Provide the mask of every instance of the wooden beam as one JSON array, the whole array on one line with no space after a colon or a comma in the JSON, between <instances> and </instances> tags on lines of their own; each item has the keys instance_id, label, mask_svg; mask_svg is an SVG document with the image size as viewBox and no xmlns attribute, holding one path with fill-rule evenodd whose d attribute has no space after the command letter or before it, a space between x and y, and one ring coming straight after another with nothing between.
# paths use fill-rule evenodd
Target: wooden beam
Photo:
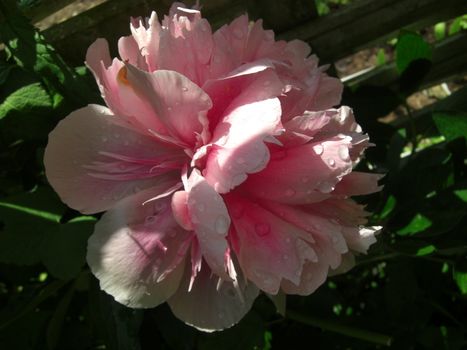
<instances>
[{"instance_id":1,"label":"wooden beam","mask_svg":"<svg viewBox=\"0 0 467 350\"><path fill-rule=\"evenodd\" d=\"M360 0L326 16L321 17L316 20L308 22L281 34L280 38L287 40L296 38L304 40L310 43L313 49L324 62L331 62L370 46L376 42L395 35L400 29L420 25L426 26L461 15L467 12L467 0L444 0L442 5L436 0Z\"/></svg>"}]
</instances>

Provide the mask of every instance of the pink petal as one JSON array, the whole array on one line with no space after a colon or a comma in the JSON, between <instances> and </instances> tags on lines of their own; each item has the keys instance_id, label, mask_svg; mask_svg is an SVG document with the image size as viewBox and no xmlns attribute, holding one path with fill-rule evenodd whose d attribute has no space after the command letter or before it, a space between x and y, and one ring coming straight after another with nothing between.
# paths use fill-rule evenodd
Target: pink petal
<instances>
[{"instance_id":1,"label":"pink petal","mask_svg":"<svg viewBox=\"0 0 467 350\"><path fill-rule=\"evenodd\" d=\"M353 227L344 227L343 232L344 236L348 244L350 249L355 252L362 253L366 254L370 246L376 242L376 235L380 232L381 228L380 226L372 226L368 227L359 227L361 228Z\"/></svg>"},{"instance_id":2,"label":"pink petal","mask_svg":"<svg viewBox=\"0 0 467 350\"><path fill-rule=\"evenodd\" d=\"M247 175L261 171L267 164L269 160L269 151L264 142L280 133L281 128L280 119L281 111L279 102L277 98L246 104L240 104L230 111L215 130L213 146L207 158L206 167L203 174L208 182L220 193L226 193L246 180Z\"/></svg>"},{"instance_id":3,"label":"pink petal","mask_svg":"<svg viewBox=\"0 0 467 350\"><path fill-rule=\"evenodd\" d=\"M230 218L226 207L222 198L202 176L197 169L194 169L188 179L187 196L187 206L192 225L197 236L201 253L212 271L216 273L217 275L226 279L230 279L227 272L227 268L225 264L225 259L228 246L226 238L230 225Z\"/></svg>"},{"instance_id":4,"label":"pink petal","mask_svg":"<svg viewBox=\"0 0 467 350\"><path fill-rule=\"evenodd\" d=\"M145 188L158 186L162 191L179 181L172 168L158 170L153 167L164 166L166 160L172 161L179 159L180 163L179 168L186 157L181 150L166 146L145 135L140 134L130 129L117 125L122 117L114 116L107 108L97 105L90 105L74 112L59 123L49 136L49 143L45 150L44 161L47 177L50 183L60 196L63 201L71 207L84 213L94 213L106 210L110 208L121 199Z\"/></svg>"},{"instance_id":5,"label":"pink petal","mask_svg":"<svg viewBox=\"0 0 467 350\"><path fill-rule=\"evenodd\" d=\"M273 213L257 203L236 195L229 194L225 196L227 205L231 214L234 229L231 234L236 242L233 246L237 257L245 275L261 289L270 294L277 294L282 280L287 279L296 284L300 282L302 267L305 261L316 261L317 256L312 246L313 238L311 234L300 228L285 221L278 215Z\"/></svg>"},{"instance_id":6,"label":"pink petal","mask_svg":"<svg viewBox=\"0 0 467 350\"><path fill-rule=\"evenodd\" d=\"M338 136L319 143L311 143L289 149L283 148L274 151L271 156L271 160L263 171L256 174L251 175L242 187L258 197L277 201L282 203L297 204L304 204L319 201L327 198L341 178L352 170L352 161L347 155L351 143L350 137Z\"/></svg>"},{"instance_id":7,"label":"pink petal","mask_svg":"<svg viewBox=\"0 0 467 350\"><path fill-rule=\"evenodd\" d=\"M208 95L195 84L181 74L173 71L159 70L152 73L148 73L140 70L130 65L126 65L124 76L125 80L123 85L127 85L140 100L144 102L172 137L189 147L193 147L200 142L206 142L208 136L206 115L212 104Z\"/></svg>"},{"instance_id":8,"label":"pink petal","mask_svg":"<svg viewBox=\"0 0 467 350\"><path fill-rule=\"evenodd\" d=\"M132 18L130 27L134 40L137 44L141 56L144 57L147 69L143 66L134 64L130 61L129 63L143 69L151 72L157 69L157 64L159 56L159 45L161 30L162 30L158 20L156 12L152 11L150 18L144 20L140 17L136 18ZM121 58L125 60L125 58L120 51Z\"/></svg>"},{"instance_id":9,"label":"pink petal","mask_svg":"<svg viewBox=\"0 0 467 350\"><path fill-rule=\"evenodd\" d=\"M209 94L213 103L213 107L208 113L211 129L213 131L226 110L232 104L240 105L240 103L250 103L278 96L282 93L283 84L272 69L273 67L269 60L262 60L243 65L223 76L213 80L209 80L203 85L203 89Z\"/></svg>"},{"instance_id":10,"label":"pink petal","mask_svg":"<svg viewBox=\"0 0 467 350\"><path fill-rule=\"evenodd\" d=\"M147 202L155 193L150 189L120 201L113 209L107 212L96 225L94 234L90 237L88 247L87 260L93 274L99 279L101 288L114 297L116 301L130 307L140 307L145 308L157 306L173 295L179 286L183 274L185 257L192 239L192 234L180 228L173 218L170 207L170 198L166 197Z\"/></svg>"},{"instance_id":11,"label":"pink petal","mask_svg":"<svg viewBox=\"0 0 467 350\"><path fill-rule=\"evenodd\" d=\"M336 187L334 194L342 194L346 196L364 195L369 194L380 191L383 187L378 185L378 181L385 175L379 174L366 173L358 172L352 172L343 178L342 180Z\"/></svg>"},{"instance_id":12,"label":"pink petal","mask_svg":"<svg viewBox=\"0 0 467 350\"><path fill-rule=\"evenodd\" d=\"M158 62L158 69L173 70L182 74L192 81L201 86L208 77L209 73L209 64L211 57L213 42L211 28L207 20L201 18L199 11L183 8L174 4L170 15L163 20L163 30L160 37L160 48Z\"/></svg>"},{"instance_id":13,"label":"pink petal","mask_svg":"<svg viewBox=\"0 0 467 350\"><path fill-rule=\"evenodd\" d=\"M228 328L239 322L244 315L249 311L258 294L258 289L251 283L245 284L243 277L238 279L238 286L231 282L225 281L219 286L219 278L211 272L208 266L204 263L190 291L188 289L190 278L189 274L186 270L181 286L168 302L174 314L184 322L201 330L210 332L223 329Z\"/></svg>"},{"instance_id":14,"label":"pink petal","mask_svg":"<svg viewBox=\"0 0 467 350\"><path fill-rule=\"evenodd\" d=\"M118 46L119 54L122 60L143 70L148 70L148 67L145 58L141 53L140 49L138 46L138 44L133 36L123 36L118 41Z\"/></svg>"}]
</instances>

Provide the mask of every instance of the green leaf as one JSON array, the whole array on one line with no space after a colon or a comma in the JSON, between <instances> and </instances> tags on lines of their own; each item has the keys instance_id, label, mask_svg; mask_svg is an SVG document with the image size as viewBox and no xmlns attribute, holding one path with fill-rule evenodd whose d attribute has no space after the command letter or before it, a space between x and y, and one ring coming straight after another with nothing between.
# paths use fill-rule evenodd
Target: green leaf
<instances>
[{"instance_id":1,"label":"green leaf","mask_svg":"<svg viewBox=\"0 0 467 350\"><path fill-rule=\"evenodd\" d=\"M6 117L9 113L16 112L25 114L30 113L36 109L45 108L50 108L52 105L50 97L42 87L40 83L35 83L23 87L17 90L5 99L5 100L0 106L0 120Z\"/></svg>"},{"instance_id":2,"label":"green leaf","mask_svg":"<svg viewBox=\"0 0 467 350\"><path fill-rule=\"evenodd\" d=\"M444 136L447 141L450 141L459 137L467 138L467 113L446 113L439 112L433 114L433 119L440 133Z\"/></svg>"},{"instance_id":3,"label":"green leaf","mask_svg":"<svg viewBox=\"0 0 467 350\"><path fill-rule=\"evenodd\" d=\"M467 189L463 189L461 190L455 190L454 193L458 198L465 202L467 202Z\"/></svg>"},{"instance_id":4,"label":"green leaf","mask_svg":"<svg viewBox=\"0 0 467 350\"><path fill-rule=\"evenodd\" d=\"M434 27L434 32L436 40L439 41L445 38L446 34L446 23L444 22L438 22Z\"/></svg>"},{"instance_id":5,"label":"green leaf","mask_svg":"<svg viewBox=\"0 0 467 350\"><path fill-rule=\"evenodd\" d=\"M463 295L467 294L467 271L459 271L455 270L454 272L453 270L453 277L460 290Z\"/></svg>"},{"instance_id":6,"label":"green leaf","mask_svg":"<svg viewBox=\"0 0 467 350\"><path fill-rule=\"evenodd\" d=\"M406 226L402 229L397 231L397 235L398 234L402 236L409 236L425 230L430 227L431 227L432 223L432 221L426 217L419 213L417 213L407 226Z\"/></svg>"},{"instance_id":7,"label":"green leaf","mask_svg":"<svg viewBox=\"0 0 467 350\"><path fill-rule=\"evenodd\" d=\"M399 37L397 42L396 49L396 65L399 73L403 73L409 66L413 62L417 60L423 59L431 61L432 55L432 49L430 45L419 35L415 33L411 32L403 32Z\"/></svg>"},{"instance_id":8,"label":"green leaf","mask_svg":"<svg viewBox=\"0 0 467 350\"><path fill-rule=\"evenodd\" d=\"M436 247L433 245L427 245L418 249L416 255L419 256L423 256L431 254L436 251Z\"/></svg>"},{"instance_id":9,"label":"green leaf","mask_svg":"<svg viewBox=\"0 0 467 350\"><path fill-rule=\"evenodd\" d=\"M21 265L29 265L42 262L53 276L65 280L75 277L84 265L85 261L86 242L93 229L95 219L91 217L83 217L75 219L65 224L59 223L65 208L54 192L49 188L43 187L33 192L2 199L0 203L0 216L3 223L3 228L0 232L0 262L11 263Z\"/></svg>"},{"instance_id":10,"label":"green leaf","mask_svg":"<svg viewBox=\"0 0 467 350\"><path fill-rule=\"evenodd\" d=\"M379 66L384 65L386 62L387 61L385 51L383 48L380 48L377 53L376 60L376 65Z\"/></svg>"},{"instance_id":11,"label":"green leaf","mask_svg":"<svg viewBox=\"0 0 467 350\"><path fill-rule=\"evenodd\" d=\"M7 79L10 72L13 68L13 65L8 64L2 61L0 61L0 85L4 84Z\"/></svg>"}]
</instances>

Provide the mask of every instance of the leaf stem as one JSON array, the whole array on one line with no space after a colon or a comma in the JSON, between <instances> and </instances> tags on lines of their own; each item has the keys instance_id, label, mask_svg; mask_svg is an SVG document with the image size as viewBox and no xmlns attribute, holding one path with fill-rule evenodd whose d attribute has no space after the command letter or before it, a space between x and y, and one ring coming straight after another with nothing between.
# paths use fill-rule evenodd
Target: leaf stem
<instances>
[{"instance_id":1,"label":"leaf stem","mask_svg":"<svg viewBox=\"0 0 467 350\"><path fill-rule=\"evenodd\" d=\"M390 346L392 342L392 337L383 334L348 326L336 323L329 320L324 320L315 318L307 315L303 315L292 310L287 310L286 318L311 326L320 328L325 331L329 331L354 338L381 345Z\"/></svg>"}]
</instances>

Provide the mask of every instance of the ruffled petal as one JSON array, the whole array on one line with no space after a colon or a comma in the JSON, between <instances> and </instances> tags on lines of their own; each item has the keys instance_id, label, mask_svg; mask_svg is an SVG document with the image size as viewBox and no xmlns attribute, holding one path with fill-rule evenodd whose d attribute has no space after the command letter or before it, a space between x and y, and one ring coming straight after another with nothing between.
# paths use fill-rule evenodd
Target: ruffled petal
<instances>
[{"instance_id":1,"label":"ruffled petal","mask_svg":"<svg viewBox=\"0 0 467 350\"><path fill-rule=\"evenodd\" d=\"M233 282L225 281L219 285L219 278L211 272L207 264L203 263L200 271L198 274L190 291L188 291L190 276L186 271L182 284L175 294L169 299L168 303L175 315L186 323L195 327L201 330L210 332L223 329L228 328L238 323L241 319L250 309L259 292L257 288L251 283L246 284L241 275L236 286Z\"/></svg>"},{"instance_id":2,"label":"ruffled petal","mask_svg":"<svg viewBox=\"0 0 467 350\"><path fill-rule=\"evenodd\" d=\"M339 194L347 196L364 195L369 194L380 191L383 187L378 185L378 181L385 175L379 174L356 172L352 172L343 178L341 182L337 185L333 194L339 195Z\"/></svg>"},{"instance_id":3,"label":"ruffled petal","mask_svg":"<svg viewBox=\"0 0 467 350\"><path fill-rule=\"evenodd\" d=\"M182 74L192 81L201 86L207 79L209 75L209 65L211 58L213 43L213 37L209 23L206 19L201 18L201 14L198 10L185 8L183 4L177 3L173 3L169 16L165 17L160 37L160 47L158 61L157 60L158 69L173 70Z\"/></svg>"},{"instance_id":4,"label":"ruffled petal","mask_svg":"<svg viewBox=\"0 0 467 350\"><path fill-rule=\"evenodd\" d=\"M145 66L133 64L130 59L130 63L140 68L151 72L157 69L157 65L159 54L159 50L160 34L162 29L157 16L156 12L152 11L150 17L144 20L140 17L136 18L132 18L130 26L133 38L137 45L141 56L145 58ZM126 59L120 50L120 55L124 61Z\"/></svg>"},{"instance_id":5,"label":"ruffled petal","mask_svg":"<svg viewBox=\"0 0 467 350\"><path fill-rule=\"evenodd\" d=\"M270 294L277 294L284 278L296 284L300 283L303 264L307 261L317 261L318 257L312 245L314 241L312 234L304 229L283 220L279 213L271 212L263 202L259 204L243 197L230 194L225 196L227 205L232 218L233 226L231 233L231 240L236 241L232 245L241 266L246 277L253 282L261 289Z\"/></svg>"},{"instance_id":6,"label":"ruffled petal","mask_svg":"<svg viewBox=\"0 0 467 350\"><path fill-rule=\"evenodd\" d=\"M322 142L310 143L289 149L279 147L272 152L271 160L263 171L249 176L248 180L241 187L258 197L277 201L282 203L297 204L304 204L318 201L328 198L336 185L342 178L352 170L352 162L348 154L348 150L351 146L351 137L340 135Z\"/></svg>"},{"instance_id":7,"label":"ruffled petal","mask_svg":"<svg viewBox=\"0 0 467 350\"><path fill-rule=\"evenodd\" d=\"M183 274L185 257L192 240L193 234L182 229L175 221L172 215L168 193L163 197L156 200L150 198L158 194L149 189L119 202L117 206L107 212L96 225L94 234L89 238L87 260L93 274L99 279L101 288L115 298L115 300L127 306L137 308L145 308L157 306L173 295L179 286Z\"/></svg>"},{"instance_id":8,"label":"ruffled petal","mask_svg":"<svg viewBox=\"0 0 467 350\"><path fill-rule=\"evenodd\" d=\"M204 91L191 81L179 73L173 71L159 70L152 73L144 72L131 65L127 65L121 70L120 77L121 85L125 85L128 89L144 103L152 113L166 129L170 136L179 141L182 146L192 149L195 145L206 142L208 138L207 121L206 113L212 107L212 103L209 97Z\"/></svg>"},{"instance_id":9,"label":"ruffled petal","mask_svg":"<svg viewBox=\"0 0 467 350\"><path fill-rule=\"evenodd\" d=\"M186 191L187 191L186 203L190 219L198 240L201 253L208 264L211 270L224 279L230 279L225 262L228 246L226 238L230 225L230 219L229 214L225 205L223 199L201 175L197 169L194 169L188 179Z\"/></svg>"},{"instance_id":10,"label":"ruffled petal","mask_svg":"<svg viewBox=\"0 0 467 350\"><path fill-rule=\"evenodd\" d=\"M50 133L48 145L45 150L44 161L47 177L50 183L67 205L83 213L94 213L106 210L110 208L121 199L145 188L156 186L164 190L179 181L176 174L176 169L180 169L186 157L181 150L161 144L148 135L141 134L120 125L121 117L115 116L107 108L96 105L90 105L72 113L60 122L54 130Z\"/></svg>"},{"instance_id":11,"label":"ruffled petal","mask_svg":"<svg viewBox=\"0 0 467 350\"><path fill-rule=\"evenodd\" d=\"M280 120L281 111L280 104L277 98L235 106L216 128L213 145L207 157L206 166L203 172L204 177L214 188L218 193L226 193L246 180L247 175L261 171L267 164L269 160L269 150L264 141L274 141L274 136L279 134L282 130Z\"/></svg>"}]
</instances>

